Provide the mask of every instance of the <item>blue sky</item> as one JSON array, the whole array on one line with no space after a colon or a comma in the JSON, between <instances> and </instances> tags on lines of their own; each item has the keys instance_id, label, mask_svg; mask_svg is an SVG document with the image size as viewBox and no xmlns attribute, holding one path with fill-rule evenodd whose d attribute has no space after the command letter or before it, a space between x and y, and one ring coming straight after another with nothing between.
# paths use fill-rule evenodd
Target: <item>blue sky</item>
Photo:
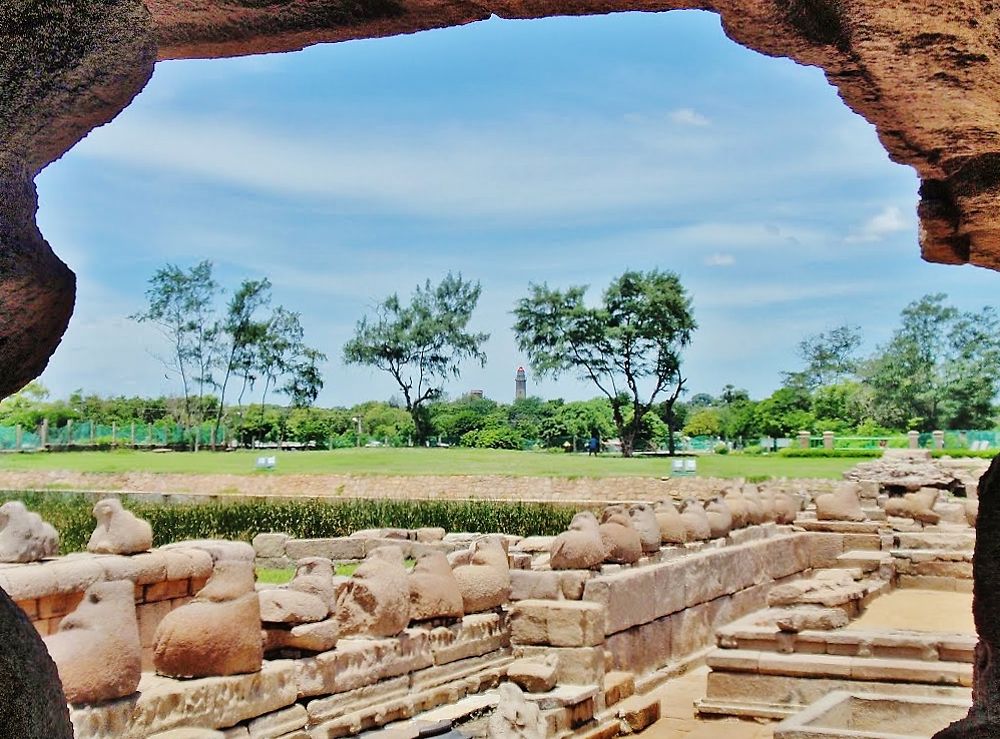
<instances>
[{"instance_id":1,"label":"blue sky","mask_svg":"<svg viewBox=\"0 0 1000 739\"><path fill-rule=\"evenodd\" d=\"M927 292L944 291L966 310L991 302L999 281L992 271L924 264L918 257L915 177L912 169L891 163L869 124L845 107L819 70L749 52L725 38L715 14L693 11L483 23L408 36L312 47L300 53L224 60L160 63L148 87L116 121L96 131L38 178L41 230L80 278L76 316L42 380L59 397L73 391L156 395L179 390L153 356L166 350L156 330L125 318L142 307L147 278L166 261L185 266L210 257L222 282L232 287L245 277L270 277L276 302L301 313L309 342L329 355L320 405L342 405L395 394L391 379L369 369L343 366L339 355L358 318L381 298L454 270L482 283L483 295L472 328L491 332L487 367L470 366L447 389L454 396L474 387L499 400L510 400L519 355L510 329L512 306L532 281L558 286L589 284L594 298L624 268L676 270L692 295L699 328L684 361L691 391L716 393L728 382L763 397L778 386L782 371L796 368L795 346L803 337L847 322L862 326L868 350L888 338L903 305ZM567 377L529 383L530 391L546 397L587 398L597 394L593 386Z\"/></svg>"}]
</instances>

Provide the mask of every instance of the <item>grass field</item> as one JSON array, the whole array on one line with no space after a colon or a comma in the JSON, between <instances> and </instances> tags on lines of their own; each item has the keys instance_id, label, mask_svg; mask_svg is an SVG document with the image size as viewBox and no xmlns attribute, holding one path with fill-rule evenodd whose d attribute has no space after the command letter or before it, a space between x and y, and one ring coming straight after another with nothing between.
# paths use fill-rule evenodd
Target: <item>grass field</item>
<instances>
[{"instance_id":1,"label":"grass field","mask_svg":"<svg viewBox=\"0 0 1000 739\"><path fill-rule=\"evenodd\" d=\"M497 475L571 478L638 477L665 477L670 475L671 461L667 458L624 458L612 456L591 457L581 454L560 454L473 449L374 448L326 451L266 453L277 458L276 470L264 473L255 469L255 461L262 453L243 451L223 453L202 452L198 453L131 451L0 454L0 471L39 471L52 470L95 473L147 472L152 473L278 475L289 474L442 476L465 475ZM787 458L775 456L707 455L698 458L698 475L705 477L762 477L839 478L843 472L863 460L830 458Z\"/></svg>"}]
</instances>

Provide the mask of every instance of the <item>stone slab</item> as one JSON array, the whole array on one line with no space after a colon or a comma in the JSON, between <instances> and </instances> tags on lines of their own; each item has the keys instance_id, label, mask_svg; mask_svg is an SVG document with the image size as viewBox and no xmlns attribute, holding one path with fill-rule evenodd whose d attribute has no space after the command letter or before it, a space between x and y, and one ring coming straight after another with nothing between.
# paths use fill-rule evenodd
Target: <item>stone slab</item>
<instances>
[{"instance_id":1,"label":"stone slab","mask_svg":"<svg viewBox=\"0 0 1000 739\"><path fill-rule=\"evenodd\" d=\"M100 705L71 708L76 739L137 739L176 728L193 725L214 728L231 727L241 722L279 710L295 703L297 696L294 663L288 660L266 661L260 673L192 680L176 680L144 672L137 694L128 698Z\"/></svg>"}]
</instances>

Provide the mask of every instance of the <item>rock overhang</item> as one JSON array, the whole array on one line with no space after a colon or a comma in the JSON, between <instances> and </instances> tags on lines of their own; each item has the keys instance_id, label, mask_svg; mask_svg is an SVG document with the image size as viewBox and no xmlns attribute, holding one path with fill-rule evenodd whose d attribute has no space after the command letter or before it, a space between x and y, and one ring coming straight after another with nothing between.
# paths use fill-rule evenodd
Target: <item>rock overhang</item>
<instances>
[{"instance_id":1,"label":"rock overhang","mask_svg":"<svg viewBox=\"0 0 1000 739\"><path fill-rule=\"evenodd\" d=\"M759 52L822 68L847 105L874 125L891 159L914 167L920 179L920 251L926 261L1000 268L1000 74L995 41L1000 28L1000 12L988 3L970 2L948 5L918 1L901 8L872 0L849 2L842 0L499 0L489 3L460 0L364 0L354 3L311 0L67 0L56 7L41 6L34 0L13 0L0 9L0 225L0 397L15 391L43 370L67 326L75 298L75 278L37 230L34 177L92 130L116 117L146 85L156 60L222 57L298 50L314 44L389 36L465 24L495 16L512 19L634 11L705 10L719 14L725 34L735 42Z\"/></svg>"}]
</instances>

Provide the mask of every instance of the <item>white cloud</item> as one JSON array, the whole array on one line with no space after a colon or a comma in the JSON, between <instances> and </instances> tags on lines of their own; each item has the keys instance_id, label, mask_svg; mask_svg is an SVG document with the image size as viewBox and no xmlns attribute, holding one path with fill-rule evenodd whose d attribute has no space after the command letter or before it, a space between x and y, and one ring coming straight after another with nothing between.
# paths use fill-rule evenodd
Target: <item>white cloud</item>
<instances>
[{"instance_id":1,"label":"white cloud","mask_svg":"<svg viewBox=\"0 0 1000 739\"><path fill-rule=\"evenodd\" d=\"M711 122L707 117L690 108L681 108L673 111L669 114L670 120L676 124L700 127L709 126Z\"/></svg>"},{"instance_id":2,"label":"white cloud","mask_svg":"<svg viewBox=\"0 0 1000 739\"><path fill-rule=\"evenodd\" d=\"M907 218L899 207L892 205L885 207L877 214L866 221L859 230L851 234L846 240L850 243L858 243L880 241L887 235L916 228L916 218L914 213Z\"/></svg>"},{"instance_id":3,"label":"white cloud","mask_svg":"<svg viewBox=\"0 0 1000 739\"><path fill-rule=\"evenodd\" d=\"M735 258L732 254L720 253L714 253L705 258L704 262L706 266L713 267L728 267L735 264Z\"/></svg>"}]
</instances>

